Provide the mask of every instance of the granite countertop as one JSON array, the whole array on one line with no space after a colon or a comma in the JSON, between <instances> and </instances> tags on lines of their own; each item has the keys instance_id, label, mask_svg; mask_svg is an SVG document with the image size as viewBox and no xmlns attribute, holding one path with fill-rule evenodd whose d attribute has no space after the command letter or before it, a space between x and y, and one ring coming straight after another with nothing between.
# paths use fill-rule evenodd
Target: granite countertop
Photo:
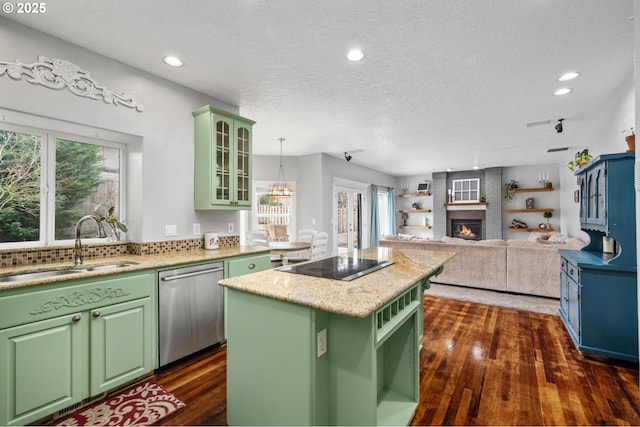
<instances>
[{"instance_id":1,"label":"granite countertop","mask_svg":"<svg viewBox=\"0 0 640 427\"><path fill-rule=\"evenodd\" d=\"M182 252L174 252L150 255L125 255L88 259L81 265L76 266L71 262L41 264L37 265L0 268L0 277L24 273L35 272L44 270L84 268L115 263L130 262L137 263L130 266L113 269L82 272L21 281L7 282L0 282L0 292L6 290L79 279L90 278L140 270L178 266L186 264L208 261L215 261L230 257L269 252L267 247L241 245L236 247L213 250L197 250Z\"/></svg>"},{"instance_id":2,"label":"granite countertop","mask_svg":"<svg viewBox=\"0 0 640 427\"><path fill-rule=\"evenodd\" d=\"M420 280L427 277L448 260L454 256L455 252L412 249L398 249L378 247L360 250L356 253L362 258L394 261L394 264L351 281L344 281L320 278L281 271L274 269L222 280L219 284L226 287L267 297L358 318L365 318L413 286Z\"/></svg>"}]
</instances>

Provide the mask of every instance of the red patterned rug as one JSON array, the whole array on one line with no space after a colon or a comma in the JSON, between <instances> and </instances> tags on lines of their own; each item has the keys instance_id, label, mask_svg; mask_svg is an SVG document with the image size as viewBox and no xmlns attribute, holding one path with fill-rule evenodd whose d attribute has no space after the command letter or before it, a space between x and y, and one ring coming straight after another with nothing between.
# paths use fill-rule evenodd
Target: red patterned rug
<instances>
[{"instance_id":1,"label":"red patterned rug","mask_svg":"<svg viewBox=\"0 0 640 427\"><path fill-rule=\"evenodd\" d=\"M154 381L149 381L133 387L115 395L102 402L93 405L88 408L66 418L55 424L61 426L144 426L151 425L166 417L186 405Z\"/></svg>"}]
</instances>

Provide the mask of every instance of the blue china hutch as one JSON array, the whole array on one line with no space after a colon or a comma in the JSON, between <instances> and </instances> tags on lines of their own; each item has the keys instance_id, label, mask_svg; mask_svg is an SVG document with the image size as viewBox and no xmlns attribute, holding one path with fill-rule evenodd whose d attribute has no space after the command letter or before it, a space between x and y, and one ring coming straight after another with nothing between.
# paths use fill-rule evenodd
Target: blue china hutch
<instances>
[{"instance_id":1,"label":"blue china hutch","mask_svg":"<svg viewBox=\"0 0 640 427\"><path fill-rule=\"evenodd\" d=\"M600 155L575 172L580 189L580 215L581 229L589 235L590 243L581 250L561 250L561 288L560 315L576 347L582 352L630 361L638 361L638 321L636 231L634 176L635 152Z\"/></svg>"}]
</instances>

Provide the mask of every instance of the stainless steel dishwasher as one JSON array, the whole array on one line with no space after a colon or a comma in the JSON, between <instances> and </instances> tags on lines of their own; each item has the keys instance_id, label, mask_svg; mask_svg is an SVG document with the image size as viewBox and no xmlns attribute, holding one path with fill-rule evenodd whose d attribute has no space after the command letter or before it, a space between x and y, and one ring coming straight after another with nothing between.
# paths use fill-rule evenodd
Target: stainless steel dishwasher
<instances>
[{"instance_id":1,"label":"stainless steel dishwasher","mask_svg":"<svg viewBox=\"0 0 640 427\"><path fill-rule=\"evenodd\" d=\"M158 291L159 303L159 366L163 366L197 351L220 342L224 341L224 296L223 289L217 282L222 279L224 270L222 261L195 266L159 271Z\"/></svg>"}]
</instances>

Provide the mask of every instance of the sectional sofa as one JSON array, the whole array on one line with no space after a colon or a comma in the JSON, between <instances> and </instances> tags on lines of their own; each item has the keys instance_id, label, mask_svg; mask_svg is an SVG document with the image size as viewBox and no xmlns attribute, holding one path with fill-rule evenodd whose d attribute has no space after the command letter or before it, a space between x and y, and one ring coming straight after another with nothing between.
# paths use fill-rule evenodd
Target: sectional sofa
<instances>
[{"instance_id":1,"label":"sectional sofa","mask_svg":"<svg viewBox=\"0 0 640 427\"><path fill-rule=\"evenodd\" d=\"M433 283L440 283L555 298L560 298L560 257L558 249L580 249L587 244L581 240L564 236L558 233L539 234L533 232L529 240L510 240L506 241L499 239L475 241L446 237L439 241L418 239L405 235L386 236L379 244L383 247L454 251L457 255L447 263L442 274L432 279Z\"/></svg>"}]
</instances>

